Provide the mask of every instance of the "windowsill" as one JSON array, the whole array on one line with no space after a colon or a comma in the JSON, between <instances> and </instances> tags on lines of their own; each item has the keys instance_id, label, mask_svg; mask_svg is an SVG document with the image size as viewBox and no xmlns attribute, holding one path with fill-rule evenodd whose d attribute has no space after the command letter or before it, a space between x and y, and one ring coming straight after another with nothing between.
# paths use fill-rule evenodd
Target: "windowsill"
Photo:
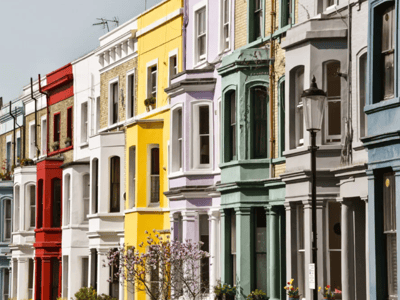
<instances>
[{"instance_id":1,"label":"windowsill","mask_svg":"<svg viewBox=\"0 0 400 300\"><path fill-rule=\"evenodd\" d=\"M364 144L360 141L357 141L353 143L353 150L356 151L364 150L366 148L362 145ZM359 139L363 138L365 137L362 137Z\"/></svg>"},{"instance_id":2,"label":"windowsill","mask_svg":"<svg viewBox=\"0 0 400 300\"><path fill-rule=\"evenodd\" d=\"M297 148L284 151L283 154L286 157L295 156L307 153L311 152L310 151L308 146L303 145L303 146ZM318 149L318 151L324 151L337 150L341 150L342 146L341 144L325 144L323 145L317 145Z\"/></svg>"},{"instance_id":3,"label":"windowsill","mask_svg":"<svg viewBox=\"0 0 400 300\"><path fill-rule=\"evenodd\" d=\"M220 174L220 171L215 171L212 169L197 169L195 170L194 170L174 172L168 175L168 178L172 179L175 178L183 177L188 176L194 176L198 175L200 176L209 175L211 176Z\"/></svg>"},{"instance_id":4,"label":"windowsill","mask_svg":"<svg viewBox=\"0 0 400 300\"><path fill-rule=\"evenodd\" d=\"M367 115L381 111L399 106L400 106L400 98L393 98L391 99L385 100L381 100L380 102L365 106L364 111Z\"/></svg>"},{"instance_id":5,"label":"windowsill","mask_svg":"<svg viewBox=\"0 0 400 300\"><path fill-rule=\"evenodd\" d=\"M255 159L243 160L239 160L222 163L219 165L221 169L224 168L232 166L241 165L260 164L270 164L271 162L272 161L268 158L264 159Z\"/></svg>"},{"instance_id":6,"label":"windowsill","mask_svg":"<svg viewBox=\"0 0 400 300\"><path fill-rule=\"evenodd\" d=\"M272 159L272 163L275 164L282 164L286 162L286 158L284 157L278 157L280 158L276 158Z\"/></svg>"},{"instance_id":7,"label":"windowsill","mask_svg":"<svg viewBox=\"0 0 400 300\"><path fill-rule=\"evenodd\" d=\"M207 60L205 59L203 60L201 60L194 65L193 68L194 69L201 69L206 67L207 65Z\"/></svg>"},{"instance_id":8,"label":"windowsill","mask_svg":"<svg viewBox=\"0 0 400 300\"><path fill-rule=\"evenodd\" d=\"M160 207L160 202L156 202L158 203L150 203L148 204L148 208L156 208Z\"/></svg>"},{"instance_id":9,"label":"windowsill","mask_svg":"<svg viewBox=\"0 0 400 300\"><path fill-rule=\"evenodd\" d=\"M139 212L168 212L169 210L169 208L155 207L133 207L135 208L131 208L124 211L125 214L127 214Z\"/></svg>"},{"instance_id":10,"label":"windowsill","mask_svg":"<svg viewBox=\"0 0 400 300\"><path fill-rule=\"evenodd\" d=\"M109 126L98 131L98 133L100 133L115 129L124 125L125 121L121 121L121 122L110 125Z\"/></svg>"},{"instance_id":11,"label":"windowsill","mask_svg":"<svg viewBox=\"0 0 400 300\"><path fill-rule=\"evenodd\" d=\"M106 218L123 217L124 215L125 214L121 212L113 213L109 212L111 213L103 213L89 214L87 215L88 219L88 220L96 218Z\"/></svg>"},{"instance_id":12,"label":"windowsill","mask_svg":"<svg viewBox=\"0 0 400 300\"><path fill-rule=\"evenodd\" d=\"M88 147L89 143L87 142L83 142L85 143L81 143L80 146L79 144L80 148L84 148Z\"/></svg>"},{"instance_id":13,"label":"windowsill","mask_svg":"<svg viewBox=\"0 0 400 300\"><path fill-rule=\"evenodd\" d=\"M70 146L62 149L59 149L51 152L47 154L48 157L56 155L62 153L66 152L73 149L73 145Z\"/></svg>"}]
</instances>

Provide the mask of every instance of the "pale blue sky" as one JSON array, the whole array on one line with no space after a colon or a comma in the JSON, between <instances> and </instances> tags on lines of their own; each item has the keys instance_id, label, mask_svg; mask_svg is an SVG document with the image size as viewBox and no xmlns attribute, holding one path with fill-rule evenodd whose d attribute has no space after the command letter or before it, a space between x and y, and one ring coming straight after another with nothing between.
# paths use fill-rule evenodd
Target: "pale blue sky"
<instances>
[{"instance_id":1,"label":"pale blue sky","mask_svg":"<svg viewBox=\"0 0 400 300\"><path fill-rule=\"evenodd\" d=\"M0 0L0 94L6 102L17 98L22 92L22 87L30 82L30 77L36 79L39 73L43 75L52 71L95 49L99 44L98 38L108 31L100 26L92 26L100 17L111 19L117 16L121 24L144 11L145 7L145 0L69 0L65 1L55 0ZM147 0L147 8L152 6L162 0ZM114 29L114 25L110 25L110 30Z\"/></svg>"}]
</instances>

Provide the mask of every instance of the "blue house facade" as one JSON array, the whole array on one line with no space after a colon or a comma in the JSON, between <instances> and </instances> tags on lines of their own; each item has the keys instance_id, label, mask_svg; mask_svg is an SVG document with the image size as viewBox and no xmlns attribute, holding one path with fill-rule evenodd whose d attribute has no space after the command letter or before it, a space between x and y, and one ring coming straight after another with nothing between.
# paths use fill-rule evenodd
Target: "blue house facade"
<instances>
[{"instance_id":1,"label":"blue house facade","mask_svg":"<svg viewBox=\"0 0 400 300\"><path fill-rule=\"evenodd\" d=\"M399 73L399 5L398 1L384 0L369 0L368 70L370 83L368 89L368 99L364 110L368 117L368 135L362 139L364 145L368 150L368 199L369 239L370 300L383 299L398 299L400 295L398 288L400 282L397 274L400 264L398 257L400 246L400 240L397 236L396 223L400 216L400 100L398 79Z\"/></svg>"}]
</instances>

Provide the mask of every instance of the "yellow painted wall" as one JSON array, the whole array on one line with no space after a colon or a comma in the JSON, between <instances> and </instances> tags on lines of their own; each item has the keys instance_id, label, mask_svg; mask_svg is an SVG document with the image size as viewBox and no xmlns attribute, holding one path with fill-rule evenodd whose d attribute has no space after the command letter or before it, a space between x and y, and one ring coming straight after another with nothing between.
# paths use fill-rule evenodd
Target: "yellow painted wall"
<instances>
[{"instance_id":1,"label":"yellow painted wall","mask_svg":"<svg viewBox=\"0 0 400 300\"><path fill-rule=\"evenodd\" d=\"M167 176L168 166L168 141L170 137L170 114L167 95L163 90L169 86L168 76L169 72L169 52L178 48L178 71L182 71L182 28L183 16L179 15L172 19L138 37L138 65L137 114L142 116L142 120L146 120L146 122L139 121L127 127L126 132L126 209L129 208L130 191L129 184L129 160L129 147L136 146L136 170L135 207L140 211L127 212L125 216L125 245L138 247L139 243L147 241L145 231L151 232L153 229L162 230L170 228L169 213L168 209L169 205L167 197L163 193L168 190L168 180ZM148 173L148 148L150 144L158 144L160 153L160 206L156 208L148 207L149 196L147 183ZM169 0L139 16L138 21L138 31L178 10L183 6L183 0ZM147 64L158 58L157 104L156 111L147 113L144 101L147 97ZM145 300L146 296L144 292L135 292L135 300ZM129 296L125 292L125 299Z\"/></svg>"}]
</instances>

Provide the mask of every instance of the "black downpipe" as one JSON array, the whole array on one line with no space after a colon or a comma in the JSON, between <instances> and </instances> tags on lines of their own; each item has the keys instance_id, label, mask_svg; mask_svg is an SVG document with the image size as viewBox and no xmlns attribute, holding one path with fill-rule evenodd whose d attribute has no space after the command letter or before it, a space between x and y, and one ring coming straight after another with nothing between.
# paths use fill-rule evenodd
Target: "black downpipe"
<instances>
[{"instance_id":1,"label":"black downpipe","mask_svg":"<svg viewBox=\"0 0 400 300\"><path fill-rule=\"evenodd\" d=\"M50 115L49 108L49 95L47 92L43 92L41 86L41 78L40 74L38 74L38 78L39 92L44 95L46 96L46 126L47 124L46 133L46 144L47 142L46 149L46 156L49 151L50 146L49 131L49 113Z\"/></svg>"},{"instance_id":2,"label":"black downpipe","mask_svg":"<svg viewBox=\"0 0 400 300\"><path fill-rule=\"evenodd\" d=\"M37 144L37 139L38 141L37 134L37 100L34 96L33 91L33 80L31 76L31 100L32 98L35 102L35 129L34 127L35 133L35 141L36 153L37 153L36 157L39 158L40 154L40 150Z\"/></svg>"},{"instance_id":3,"label":"black downpipe","mask_svg":"<svg viewBox=\"0 0 400 300\"><path fill-rule=\"evenodd\" d=\"M9 107L9 113L10 115L13 119L13 166L15 166L16 147L14 146L16 146L15 139L15 127L16 119L14 115L12 113L12 103L10 100Z\"/></svg>"},{"instance_id":4,"label":"black downpipe","mask_svg":"<svg viewBox=\"0 0 400 300\"><path fill-rule=\"evenodd\" d=\"M25 159L26 143L26 118L25 109L25 105L23 102L23 124L21 129L23 136L22 134L23 142L22 147L21 160L24 159Z\"/></svg>"}]
</instances>

